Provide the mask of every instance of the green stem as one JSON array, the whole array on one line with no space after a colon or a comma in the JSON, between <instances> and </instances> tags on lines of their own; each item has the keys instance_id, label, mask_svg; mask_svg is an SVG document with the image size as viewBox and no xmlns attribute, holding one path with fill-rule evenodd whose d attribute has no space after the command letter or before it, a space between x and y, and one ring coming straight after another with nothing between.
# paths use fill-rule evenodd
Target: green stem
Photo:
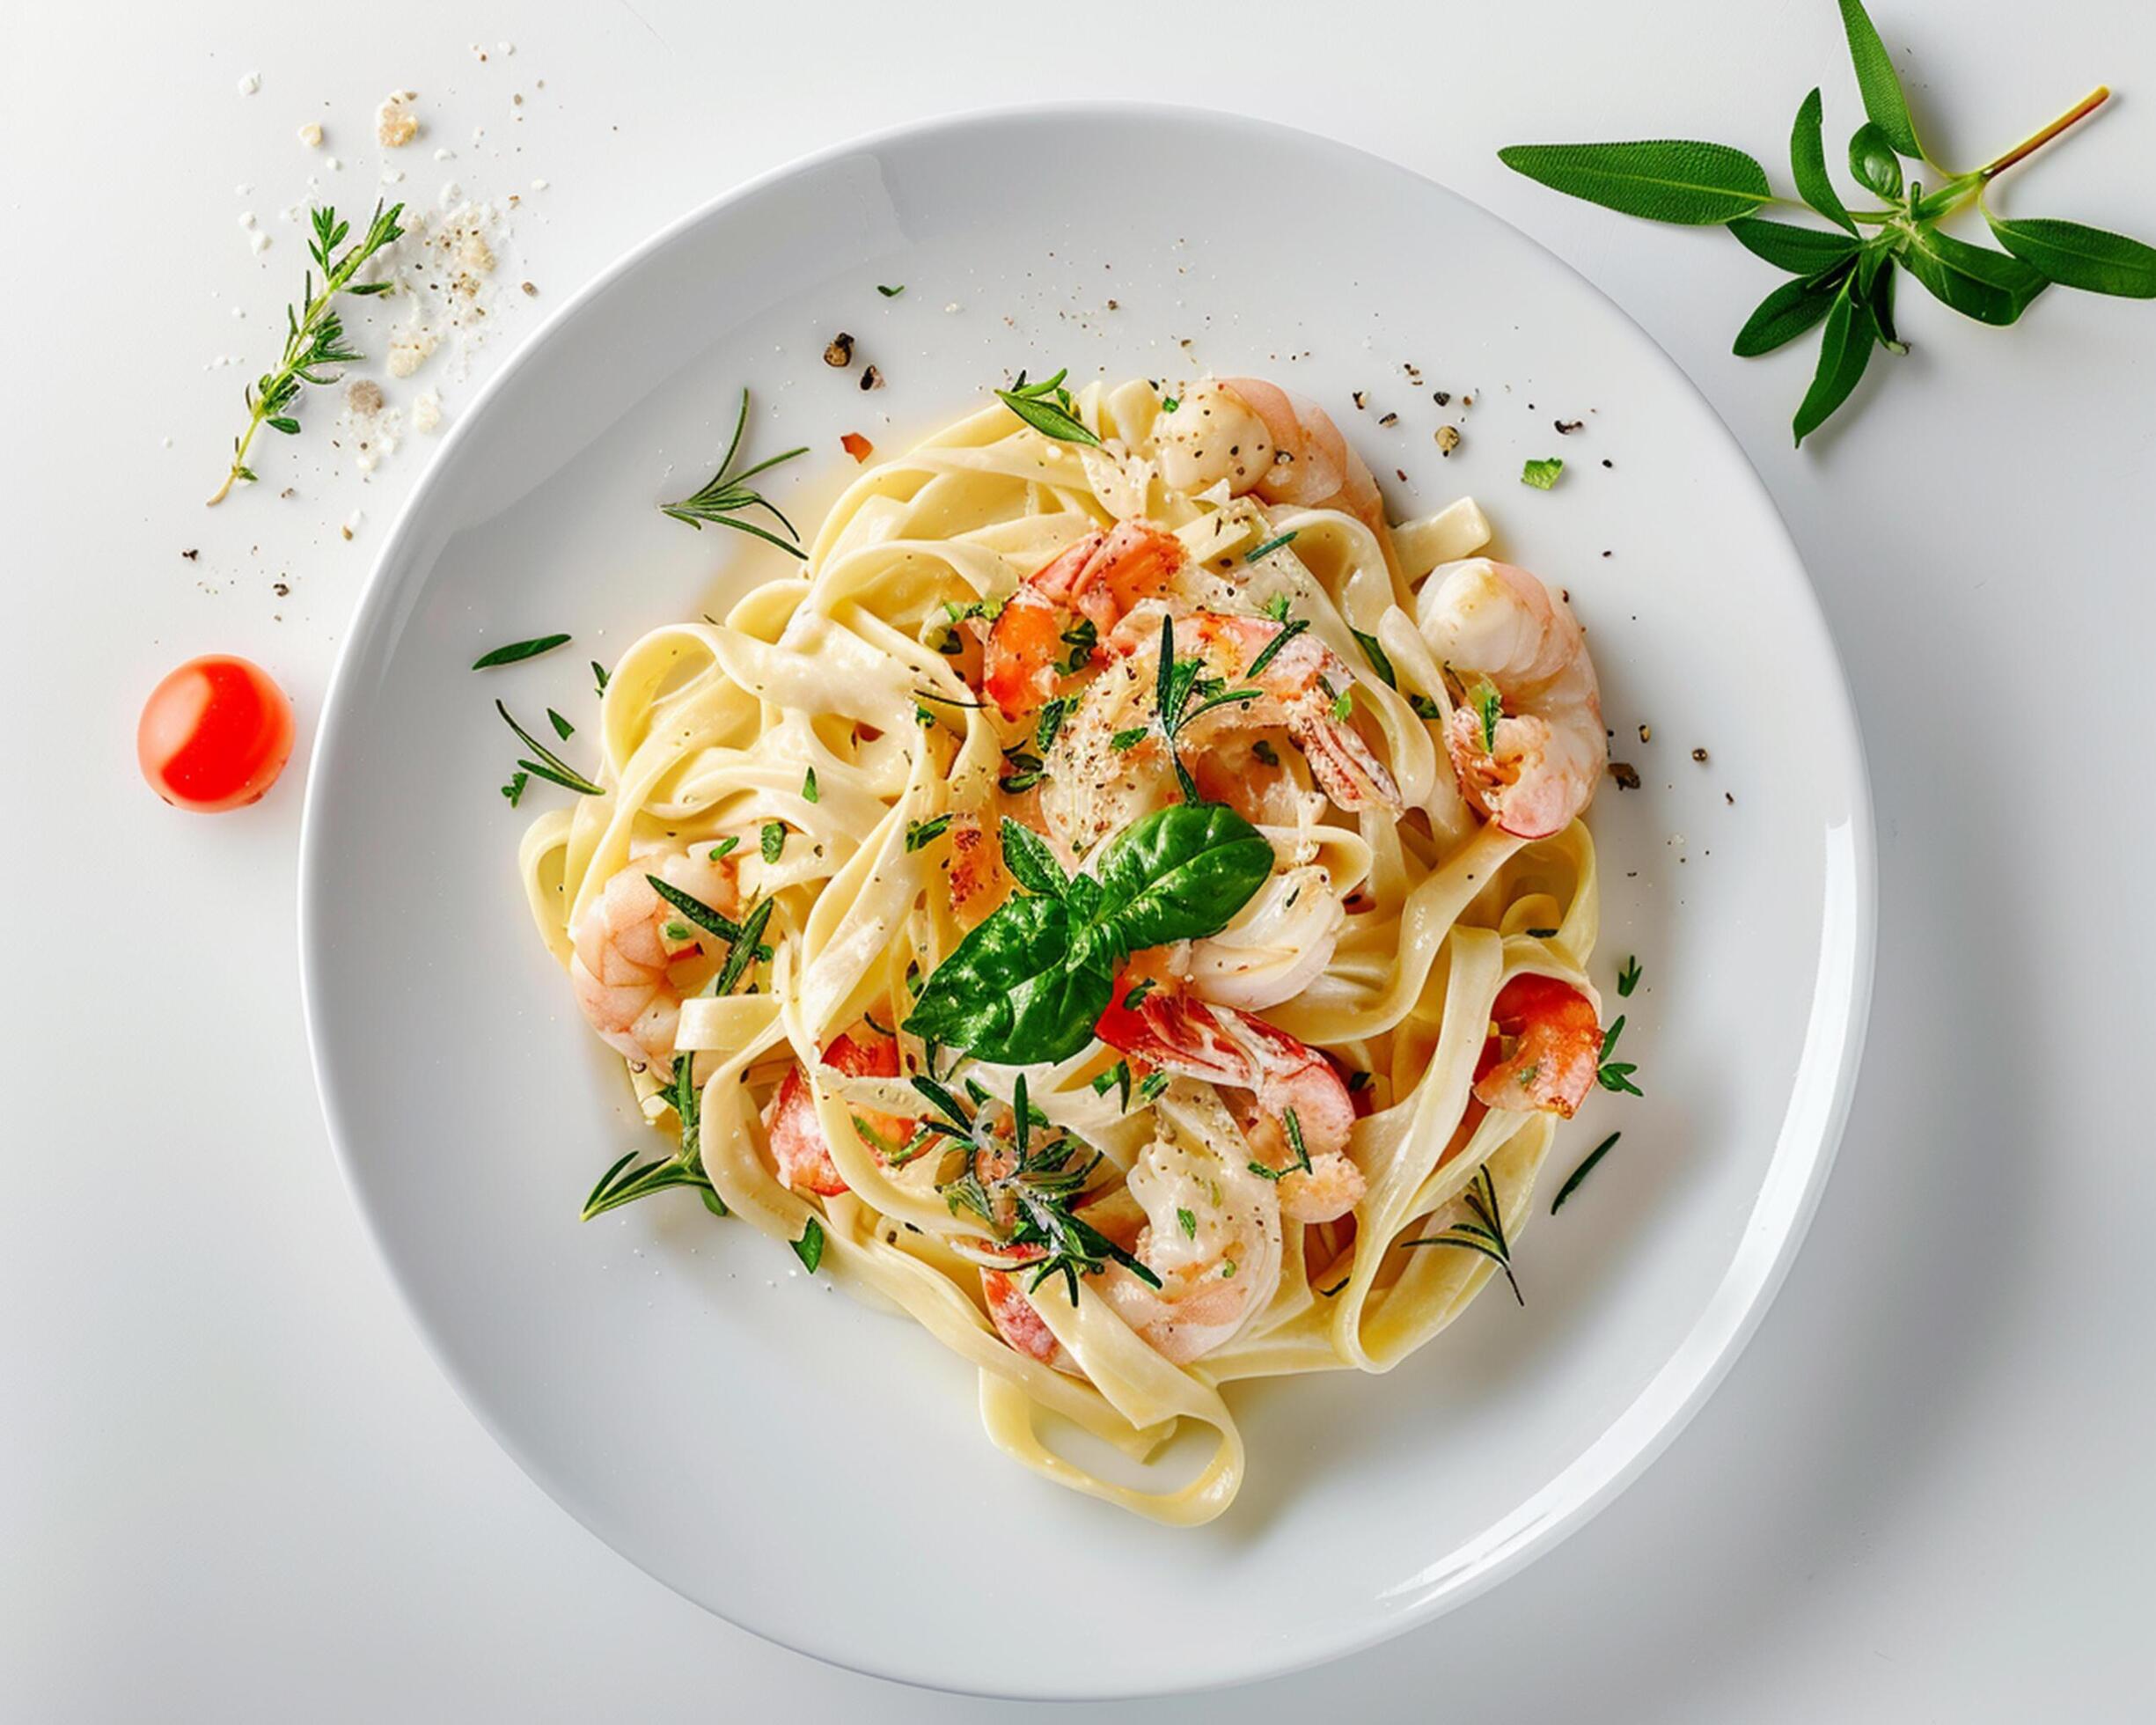
<instances>
[{"instance_id":1,"label":"green stem","mask_svg":"<svg viewBox=\"0 0 2156 1725\"><path fill-rule=\"evenodd\" d=\"M2031 155L2102 106L2110 97L2108 87L2100 85L2066 112L1977 171L1979 178L1985 182Z\"/></svg>"},{"instance_id":2,"label":"green stem","mask_svg":"<svg viewBox=\"0 0 2156 1725\"><path fill-rule=\"evenodd\" d=\"M207 500L207 506L219 505L242 475L248 447L268 415L270 391L260 393L252 407L249 423L236 447L231 468L216 493ZM302 343L342 283L328 285L309 304L294 333L290 337L277 371L272 375L272 385L290 374L298 354L304 350Z\"/></svg>"}]
</instances>

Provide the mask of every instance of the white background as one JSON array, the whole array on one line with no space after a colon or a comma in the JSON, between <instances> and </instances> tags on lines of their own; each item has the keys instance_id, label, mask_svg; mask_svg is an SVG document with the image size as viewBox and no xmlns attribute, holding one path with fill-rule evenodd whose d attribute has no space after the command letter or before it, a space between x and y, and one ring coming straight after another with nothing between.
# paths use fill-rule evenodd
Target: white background
<instances>
[{"instance_id":1,"label":"white background","mask_svg":"<svg viewBox=\"0 0 2156 1725\"><path fill-rule=\"evenodd\" d=\"M1844 421L1794 454L1786 430L1807 360L1730 358L1733 329L1777 277L1720 234L1653 229L1549 195L1498 165L1504 142L1679 133L1743 144L1785 181L1787 119L1817 81L1835 139L1860 117L1829 0L1543 0L1530 5L581 5L526 9L384 0L354 14L228 1L110 11L8 3L0 20L0 137L5 140L0 708L16 814L0 849L7 962L0 1031L0 1714L11 1719L1009 1717L1021 1710L909 1692L823 1668L728 1628L634 1571L561 1514L491 1442L426 1355L366 1241L323 1137L299 1024L292 898L304 758L258 810L209 821L166 811L134 773L134 716L155 678L198 650L247 653L284 681L309 742L344 615L427 449L412 438L368 481L330 444L333 401L315 401L304 437L260 451L265 485L206 513L246 371L274 347L301 246L277 213L317 174L348 205L375 191L374 102L408 86L430 125L395 195L519 194L500 330L443 397L450 416L539 316L638 239L731 183L852 131L1027 96L1140 95L1266 114L1368 147L1441 179L1546 240L1639 318L1724 412L1785 510L1844 653L1869 747L1881 839L1881 936L1871 1044L1840 1163L1782 1298L1719 1396L1638 1486L1552 1556L1448 1619L1355 1660L1233 1694L1116 1710L1131 1719L1433 1715L1687 1719L2147 1717L2156 1377L2149 1369L2152 1162L2143 1096L2156 914L2142 883L2155 833L2141 671L2156 610L2145 524L2156 449L2156 306L2052 292L2011 333L1986 331L1905 296L1906 359L1876 363ZM2006 208L2156 232L2156 12L2120 4L1880 3L1928 142L1948 160L1984 158L2106 78L2123 97L2006 190ZM1324 213L1271 209L1253 186L1190 188L1250 202L1253 268ZM1012 1609L1053 1610L1052 1554ZM994 1634L898 1598L930 1634ZM1253 1636L1294 1599L1250 1601ZM274 236L251 252L243 209Z\"/></svg>"}]
</instances>

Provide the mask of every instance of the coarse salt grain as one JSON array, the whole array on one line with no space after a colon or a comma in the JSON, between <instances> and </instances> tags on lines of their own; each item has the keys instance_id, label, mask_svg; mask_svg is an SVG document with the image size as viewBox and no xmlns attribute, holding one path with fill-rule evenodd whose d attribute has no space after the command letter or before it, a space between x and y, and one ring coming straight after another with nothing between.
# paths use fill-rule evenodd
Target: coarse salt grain
<instances>
[{"instance_id":1,"label":"coarse salt grain","mask_svg":"<svg viewBox=\"0 0 2156 1725\"><path fill-rule=\"evenodd\" d=\"M256 231L250 237L251 249L258 254L267 250L271 243L271 238L267 232Z\"/></svg>"},{"instance_id":2,"label":"coarse salt grain","mask_svg":"<svg viewBox=\"0 0 2156 1725\"><path fill-rule=\"evenodd\" d=\"M251 71L241 76L237 82L238 92L243 95L251 95L257 92L260 86L260 77L259 73Z\"/></svg>"}]
</instances>

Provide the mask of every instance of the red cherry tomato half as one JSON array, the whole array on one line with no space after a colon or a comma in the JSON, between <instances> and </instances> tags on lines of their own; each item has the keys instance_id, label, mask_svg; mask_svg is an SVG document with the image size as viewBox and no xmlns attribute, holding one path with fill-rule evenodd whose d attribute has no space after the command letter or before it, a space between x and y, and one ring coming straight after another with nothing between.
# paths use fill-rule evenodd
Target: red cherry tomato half
<instances>
[{"instance_id":1,"label":"red cherry tomato half","mask_svg":"<svg viewBox=\"0 0 2156 1725\"><path fill-rule=\"evenodd\" d=\"M144 707L137 733L138 758L144 778L163 799L178 808L203 812L223 811L252 804L262 796L280 774L294 746L295 725L290 701L268 674L249 661L232 656L205 656L185 663L159 683Z\"/></svg>"}]
</instances>

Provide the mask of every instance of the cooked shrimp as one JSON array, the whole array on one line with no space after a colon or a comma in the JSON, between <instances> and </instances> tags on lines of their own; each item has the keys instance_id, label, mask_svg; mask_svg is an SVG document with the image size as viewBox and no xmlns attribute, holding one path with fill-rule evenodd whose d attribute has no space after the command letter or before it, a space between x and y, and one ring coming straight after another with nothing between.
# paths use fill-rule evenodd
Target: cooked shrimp
<instances>
[{"instance_id":1,"label":"cooked shrimp","mask_svg":"<svg viewBox=\"0 0 2156 1725\"><path fill-rule=\"evenodd\" d=\"M1369 470L1323 409L1263 379L1239 378L1198 383L1184 393L1176 410L1155 421L1156 459L1164 481L1174 489L1197 493L1225 481L1232 495L1255 492L1265 502L1303 508L1336 510L1355 516L1376 535L1389 559L1392 554L1380 491Z\"/></svg>"},{"instance_id":2,"label":"cooked shrimp","mask_svg":"<svg viewBox=\"0 0 2156 1725\"><path fill-rule=\"evenodd\" d=\"M1542 974L1522 973L1513 977L1499 992L1491 1012L1495 1033L1487 1040L1477 1070L1473 1096L1492 1109L1549 1111L1570 1119L1596 1080L1602 1037L1598 1001L1573 985Z\"/></svg>"},{"instance_id":3,"label":"cooked shrimp","mask_svg":"<svg viewBox=\"0 0 2156 1725\"><path fill-rule=\"evenodd\" d=\"M1162 1070L1203 1080L1223 1089L1223 1099L1238 1117L1253 1153L1270 1169L1286 1169L1277 1181L1280 1211L1290 1219L1311 1223L1335 1220L1360 1201L1367 1185L1362 1172L1346 1151L1355 1114L1347 1086L1325 1055L1249 1012L1217 1006L1161 986L1147 990L1132 1005L1127 978L1096 1028L1101 1040ZM1298 1166L1297 1137L1310 1167Z\"/></svg>"},{"instance_id":4,"label":"cooked shrimp","mask_svg":"<svg viewBox=\"0 0 2156 1725\"><path fill-rule=\"evenodd\" d=\"M1530 840L1561 832L1590 803L1609 756L1596 678L1581 629L1567 606L1527 570L1473 558L1434 572L1421 591L1419 624L1437 657L1467 688L1468 699L1451 714L1445 739L1463 789L1472 804L1504 831ZM1486 714L1475 696L1480 679L1493 687L1500 706Z\"/></svg>"},{"instance_id":5,"label":"cooked shrimp","mask_svg":"<svg viewBox=\"0 0 2156 1725\"><path fill-rule=\"evenodd\" d=\"M1172 1364L1187 1364L1227 1343L1268 1303L1278 1286L1282 1251L1281 1206L1270 1182L1206 1152L1161 1136L1139 1155L1127 1173L1126 1189L1146 1219L1127 1249L1161 1281L1157 1289L1119 1265L1101 1277L1102 1293L1138 1335Z\"/></svg>"},{"instance_id":6,"label":"cooked shrimp","mask_svg":"<svg viewBox=\"0 0 2156 1725\"><path fill-rule=\"evenodd\" d=\"M1148 521L1133 520L1086 535L1025 581L1002 608L989 632L983 659L983 689L1009 718L1037 709L1057 693L1066 679L1085 665L1083 649L1067 640L1075 617L1092 624L1096 635L1104 634L1141 599L1160 595L1185 560L1184 547L1176 536Z\"/></svg>"},{"instance_id":7,"label":"cooked shrimp","mask_svg":"<svg viewBox=\"0 0 2156 1725\"><path fill-rule=\"evenodd\" d=\"M710 860L708 846L693 849L654 848L634 855L584 907L568 929L574 951L569 967L576 1002L603 1040L634 1062L665 1064L672 1059L680 1002L709 977L719 961L713 936L689 922L652 888L649 877L655 876L730 919L739 913L740 900L732 863Z\"/></svg>"},{"instance_id":8,"label":"cooked shrimp","mask_svg":"<svg viewBox=\"0 0 2156 1725\"><path fill-rule=\"evenodd\" d=\"M983 1292L991 1322L1002 1339L1017 1353L1069 1375L1080 1376L1075 1363L1027 1297L1017 1277L1004 1271L984 1266L979 1270Z\"/></svg>"},{"instance_id":9,"label":"cooked shrimp","mask_svg":"<svg viewBox=\"0 0 2156 1725\"><path fill-rule=\"evenodd\" d=\"M848 1190L834 1163L816 1109L814 1097L801 1066L788 1068L763 1117L781 1185L829 1197ZM849 1076L895 1077L900 1069L897 1041L863 1026L861 1040L841 1033L824 1050L821 1065ZM916 1121L857 1109L853 1117L880 1161L884 1158L886 1144L895 1150L913 1136Z\"/></svg>"},{"instance_id":10,"label":"cooked shrimp","mask_svg":"<svg viewBox=\"0 0 2156 1725\"><path fill-rule=\"evenodd\" d=\"M1206 765L1206 756L1226 750L1235 757L1226 772L1247 775L1250 739L1276 730L1302 752L1320 789L1342 810L1398 806L1397 785L1351 723L1335 715L1335 700L1352 686L1352 673L1336 654L1308 633L1295 633L1252 679L1248 671L1285 628L1269 618L1194 610L1173 615L1177 653L1201 657L1209 673L1232 686L1258 688L1258 696L1214 708L1190 721L1176 741L1192 775L1217 783L1221 774ZM1053 835L1077 855L1140 816L1177 798L1177 784L1155 706L1162 606L1140 606L1110 635L1111 664L1083 690L1051 750L1041 809Z\"/></svg>"}]
</instances>

